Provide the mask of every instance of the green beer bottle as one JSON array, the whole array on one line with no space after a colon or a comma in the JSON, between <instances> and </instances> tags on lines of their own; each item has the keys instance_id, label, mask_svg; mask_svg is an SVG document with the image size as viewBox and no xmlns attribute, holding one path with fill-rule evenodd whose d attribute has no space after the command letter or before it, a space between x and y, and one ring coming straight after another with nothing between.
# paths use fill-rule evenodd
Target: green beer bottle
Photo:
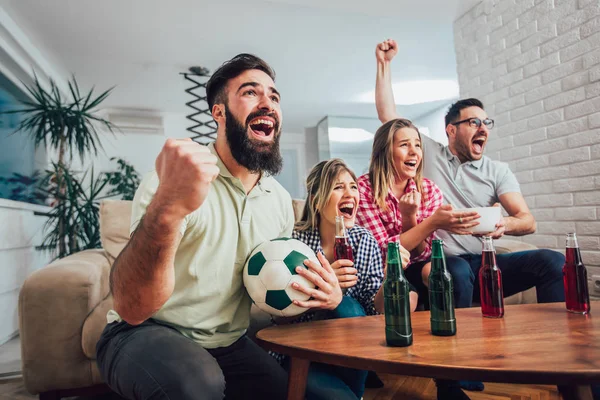
<instances>
[{"instance_id":1,"label":"green beer bottle","mask_svg":"<svg viewBox=\"0 0 600 400\"><path fill-rule=\"evenodd\" d=\"M453 283L451 275L447 270L443 249L443 241L435 239L432 244L431 270L429 278L429 292L431 323L431 331L433 335L444 336L451 336L456 334L456 323L454 305Z\"/></svg>"},{"instance_id":2,"label":"green beer bottle","mask_svg":"<svg viewBox=\"0 0 600 400\"><path fill-rule=\"evenodd\" d=\"M411 345L413 340L410 311L409 284L403 273L399 249L399 244L395 242L388 243L386 277L383 283L384 297L385 326L386 341L389 346L405 347Z\"/></svg>"}]
</instances>

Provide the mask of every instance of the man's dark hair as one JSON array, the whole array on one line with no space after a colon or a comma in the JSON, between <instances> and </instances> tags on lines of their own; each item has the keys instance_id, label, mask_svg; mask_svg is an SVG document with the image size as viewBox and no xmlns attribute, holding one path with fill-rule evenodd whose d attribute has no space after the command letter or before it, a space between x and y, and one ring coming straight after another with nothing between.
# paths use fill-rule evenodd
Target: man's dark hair
<instances>
[{"instance_id":1,"label":"man's dark hair","mask_svg":"<svg viewBox=\"0 0 600 400\"><path fill-rule=\"evenodd\" d=\"M210 111L215 103L225 103L226 101L224 89L228 81L238 76L246 70L256 69L264 72L275 81L275 72L265 61L258 57L251 54L243 53L237 55L224 63L214 72L207 82L206 87L207 101Z\"/></svg>"},{"instance_id":2,"label":"man's dark hair","mask_svg":"<svg viewBox=\"0 0 600 400\"><path fill-rule=\"evenodd\" d=\"M445 127L452 123L457 121L460 116L461 110L466 108L475 106L480 108L484 109L483 103L479 100L475 98L466 99L460 100L451 105L445 117Z\"/></svg>"}]
</instances>

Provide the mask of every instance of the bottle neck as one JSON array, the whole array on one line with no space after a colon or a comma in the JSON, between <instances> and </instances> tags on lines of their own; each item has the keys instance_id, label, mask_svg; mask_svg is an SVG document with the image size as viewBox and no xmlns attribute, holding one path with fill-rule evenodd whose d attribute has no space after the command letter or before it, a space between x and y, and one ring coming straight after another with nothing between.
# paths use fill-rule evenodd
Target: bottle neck
<instances>
[{"instance_id":1,"label":"bottle neck","mask_svg":"<svg viewBox=\"0 0 600 400\"><path fill-rule=\"evenodd\" d=\"M398 243L392 242L388 244L387 259L386 258L387 267L386 265L387 277L390 279L400 279L403 275L402 268L402 264L400 256L399 247Z\"/></svg>"},{"instance_id":2,"label":"bottle neck","mask_svg":"<svg viewBox=\"0 0 600 400\"><path fill-rule=\"evenodd\" d=\"M446 270L445 263L445 259L443 251L443 245L441 240L434 240L432 244L431 268L431 272L434 273L438 272L442 272Z\"/></svg>"},{"instance_id":3,"label":"bottle neck","mask_svg":"<svg viewBox=\"0 0 600 400\"><path fill-rule=\"evenodd\" d=\"M345 228L343 216L336 216L336 223L335 236L338 237L347 237L347 233Z\"/></svg>"},{"instance_id":4,"label":"bottle neck","mask_svg":"<svg viewBox=\"0 0 600 400\"><path fill-rule=\"evenodd\" d=\"M568 233L566 239L566 248L579 248L577 238L575 233Z\"/></svg>"},{"instance_id":5,"label":"bottle neck","mask_svg":"<svg viewBox=\"0 0 600 400\"><path fill-rule=\"evenodd\" d=\"M496 266L496 262L495 253L494 251L483 250L482 253L482 262L481 269L484 269L493 268Z\"/></svg>"},{"instance_id":6,"label":"bottle neck","mask_svg":"<svg viewBox=\"0 0 600 400\"><path fill-rule=\"evenodd\" d=\"M565 254L566 260L566 264L572 265L575 264L582 264L582 262L580 250L575 233L568 233L566 239L566 250Z\"/></svg>"},{"instance_id":7,"label":"bottle neck","mask_svg":"<svg viewBox=\"0 0 600 400\"><path fill-rule=\"evenodd\" d=\"M488 237L484 237L483 240L482 247L482 251L487 252L495 252L495 251L492 238Z\"/></svg>"},{"instance_id":8,"label":"bottle neck","mask_svg":"<svg viewBox=\"0 0 600 400\"><path fill-rule=\"evenodd\" d=\"M400 263L396 262L389 262L388 260L387 265L387 275L388 279L397 280L404 276L402 270Z\"/></svg>"},{"instance_id":9,"label":"bottle neck","mask_svg":"<svg viewBox=\"0 0 600 400\"><path fill-rule=\"evenodd\" d=\"M582 260L580 250L579 248L568 248L566 249L565 260L566 264L571 265L578 264L582 264Z\"/></svg>"}]
</instances>

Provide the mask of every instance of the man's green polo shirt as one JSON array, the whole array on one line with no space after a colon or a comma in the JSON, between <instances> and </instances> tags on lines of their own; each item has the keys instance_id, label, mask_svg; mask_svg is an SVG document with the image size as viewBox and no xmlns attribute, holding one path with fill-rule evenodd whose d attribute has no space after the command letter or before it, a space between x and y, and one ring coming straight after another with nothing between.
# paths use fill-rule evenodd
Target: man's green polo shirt
<instances>
[{"instance_id":1,"label":"man's green polo shirt","mask_svg":"<svg viewBox=\"0 0 600 400\"><path fill-rule=\"evenodd\" d=\"M263 176L252 190L247 195L240 180L232 176L219 157L211 143L210 151L217 156L220 173L212 185L207 198L201 207L187 216L181 228L183 236L175 257L175 286L173 294L153 318L174 327L183 334L206 348L229 346L244 334L249 324L251 301L243 284L243 267L252 250L261 243L279 237L290 237L293 229L294 219L291 196L273 177ZM131 233L135 230L159 184L157 173L153 172L145 176L133 200ZM118 315L113 310L108 315L109 321L119 320Z\"/></svg>"}]
</instances>

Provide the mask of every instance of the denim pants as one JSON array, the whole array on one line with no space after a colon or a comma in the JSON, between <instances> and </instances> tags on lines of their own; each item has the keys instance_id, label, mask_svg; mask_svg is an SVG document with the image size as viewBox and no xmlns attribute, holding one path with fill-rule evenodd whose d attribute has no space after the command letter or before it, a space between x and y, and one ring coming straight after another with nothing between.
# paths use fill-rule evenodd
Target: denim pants
<instances>
[{"instance_id":1,"label":"denim pants","mask_svg":"<svg viewBox=\"0 0 600 400\"><path fill-rule=\"evenodd\" d=\"M536 287L538 303L565 302L562 270L565 260L564 254L545 249L535 250L496 255L497 264L502 273L503 292L505 297L521 292L535 286ZM478 274L481 266L481 254L468 254L459 256L451 256L446 259L447 267L453 278L456 308L462 308L471 307L473 300L480 301Z\"/></svg>"},{"instance_id":2,"label":"denim pants","mask_svg":"<svg viewBox=\"0 0 600 400\"><path fill-rule=\"evenodd\" d=\"M237 399L285 399L287 395L287 373L270 355L244 335L230 346L213 349L205 349L195 342L184 336L174 329L151 319L137 326L130 325L125 322L115 322L106 326L97 345L97 362L103 379L111 389L126 399L137 400L158 400Z\"/></svg>"},{"instance_id":3,"label":"denim pants","mask_svg":"<svg viewBox=\"0 0 600 400\"><path fill-rule=\"evenodd\" d=\"M354 400L359 399L363 396L367 372L350 368L342 367L319 363L311 363L309 369L307 382L306 395L306 400ZM335 310L324 313L321 319L326 319L343 318L365 316L365 313L361 305L353 298L348 296L344 296L341 303ZM286 370L289 370L289 358L286 357L283 365Z\"/></svg>"}]
</instances>

